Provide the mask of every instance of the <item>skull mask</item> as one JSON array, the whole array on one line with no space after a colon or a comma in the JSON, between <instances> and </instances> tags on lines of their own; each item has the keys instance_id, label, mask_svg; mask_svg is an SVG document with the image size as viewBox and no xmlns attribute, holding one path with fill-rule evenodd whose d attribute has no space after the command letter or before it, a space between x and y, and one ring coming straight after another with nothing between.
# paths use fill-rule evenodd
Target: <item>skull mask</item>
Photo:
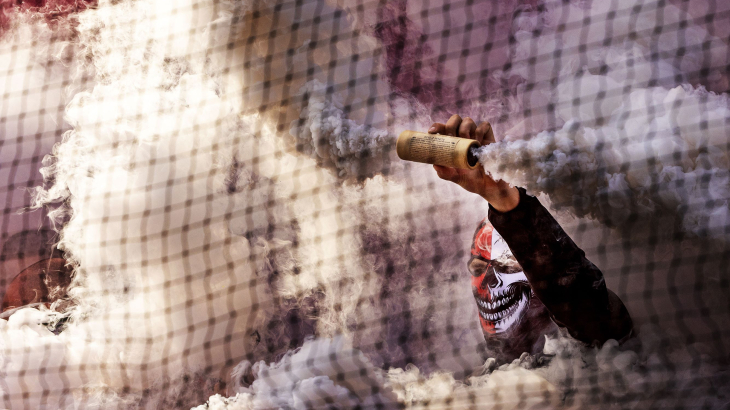
<instances>
[{"instance_id":1,"label":"skull mask","mask_svg":"<svg viewBox=\"0 0 730 410\"><path fill-rule=\"evenodd\" d=\"M523 319L529 307L532 296L532 290L522 269L504 240L486 219L477 230L471 250L471 258L468 265L469 270L472 275L472 289L478 306L481 326L485 333L493 335L503 333L516 327Z\"/></svg>"}]
</instances>

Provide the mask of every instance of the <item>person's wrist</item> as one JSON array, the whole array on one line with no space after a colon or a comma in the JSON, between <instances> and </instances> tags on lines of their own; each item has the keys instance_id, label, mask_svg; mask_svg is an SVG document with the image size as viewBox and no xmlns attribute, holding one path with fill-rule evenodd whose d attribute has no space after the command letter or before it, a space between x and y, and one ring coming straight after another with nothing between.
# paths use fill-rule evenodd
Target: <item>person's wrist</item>
<instances>
[{"instance_id":1,"label":"person's wrist","mask_svg":"<svg viewBox=\"0 0 730 410\"><path fill-rule=\"evenodd\" d=\"M492 189L486 190L481 196L496 210L500 212L507 212L517 207L519 203L520 197L519 192L516 187L511 186L503 181L499 181L498 186Z\"/></svg>"}]
</instances>

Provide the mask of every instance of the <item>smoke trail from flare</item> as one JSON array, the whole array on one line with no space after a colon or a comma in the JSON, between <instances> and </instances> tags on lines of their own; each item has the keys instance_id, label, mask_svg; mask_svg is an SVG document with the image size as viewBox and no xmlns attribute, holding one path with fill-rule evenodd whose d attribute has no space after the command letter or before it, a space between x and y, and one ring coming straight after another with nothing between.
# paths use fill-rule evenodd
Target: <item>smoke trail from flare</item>
<instances>
[{"instance_id":1,"label":"smoke trail from flare","mask_svg":"<svg viewBox=\"0 0 730 410\"><path fill-rule=\"evenodd\" d=\"M618 225L636 206L681 206L696 192L667 191L664 198L646 190L661 172L696 172L701 195L723 193L712 185L705 190L698 166L704 161L713 166L710 180L722 185L723 154L710 148L728 134L718 133L711 140L693 128L691 117L723 118L725 98L697 89L700 83L717 92L725 86L718 40L694 25L657 36L651 29L661 26L657 8L646 7L638 20L642 29L631 35L631 17L620 14L614 29L622 44L581 55L578 35L560 39L559 23L580 23L587 13L593 17L589 41L606 32L603 7L548 2L546 8L482 3L452 13L501 16L497 24L478 28L480 35L458 33L446 43L469 47L471 39L489 36L499 39L485 64L479 52L459 57L465 71L441 63L440 33L451 15L411 13L407 1L361 9L358 2L308 2L298 7L259 2L189 0L184 2L104 1L79 15L78 63L95 74L93 90L75 83L65 117L71 129L44 170L50 184L37 193L38 204L61 204L52 215L63 226L61 244L77 268L74 318L62 334L53 336L43 325L52 314L26 309L1 326L4 399L6 407L106 407L120 404L152 408L201 404L241 359L239 370L255 379L234 399L211 398L211 404L253 408L290 404L294 407L314 398L345 405L393 402L421 408L431 401L470 403L475 395L518 408L533 404L550 408L559 397L574 393L576 408L585 408L596 397L639 403L645 397L632 386L646 387L658 404L679 398L695 406L715 405L711 378L719 372L701 353L703 348L644 330L645 355L624 354L609 343L599 352L583 350L565 337L547 346L555 361L540 368L528 357L511 364L464 382L463 375L482 365L478 348L481 336L462 263L474 226L486 213L485 204L451 186L440 185L432 171L390 163L388 132L428 128L431 111L448 111L469 100L463 111L477 118L516 114L495 123L508 136L499 152L484 150L482 160L492 165L509 180L549 194L555 206ZM676 123L683 156L674 159L674 147L647 145L642 129L664 130ZM458 80L469 68L502 67L511 57L513 68L486 78ZM657 164L667 153L672 167L613 169L620 159ZM300 379L279 395L265 385L281 373ZM566 50L558 60L529 64L534 51ZM333 360L359 368L343 381L331 372ZM382 396L362 396L350 381L380 388ZM700 374L691 395L675 374ZM623 132L639 145L605 150ZM583 101L605 92L598 106L571 105L576 94ZM529 161L540 173L523 166L522 147L536 144ZM678 8L665 6L664 23L683 18ZM699 233L710 214L699 214L687 228ZM611 184L594 175L605 168L618 176ZM632 99L621 99L625 76L634 88ZM684 38L687 58L674 58L679 37ZM312 363L301 359L316 351L327 352ZM328 40L336 36L352 39L331 48ZM570 382L600 378L600 382L575 387ZM513 24L516 48L508 48L509 28ZM620 11L645 3L620 1ZM657 341L676 340L671 350ZM326 339L344 333L349 341ZM324 373L310 378L307 369ZM540 134L522 142L521 135ZM333 68L330 61L349 61Z\"/></svg>"},{"instance_id":2,"label":"smoke trail from flare","mask_svg":"<svg viewBox=\"0 0 730 410\"><path fill-rule=\"evenodd\" d=\"M727 155L729 102L726 94L717 94L728 89L727 44L698 25L682 28L681 22L693 19L673 5L637 1L591 2L586 5L549 1L544 12L524 13L516 22L515 73L526 81L519 88L521 102L531 114L506 133L505 141L482 149L478 155L485 169L495 177L548 196L555 209L566 210L579 217L588 216L616 227L629 226L628 221L665 213L676 215L683 230L700 236L727 239L726 227L730 222L730 161ZM565 35L566 28L577 27L586 19L591 20L581 36ZM609 31L612 44L598 46Z\"/></svg>"},{"instance_id":3,"label":"smoke trail from flare","mask_svg":"<svg viewBox=\"0 0 730 410\"><path fill-rule=\"evenodd\" d=\"M152 408L168 402L200 403L241 359L270 360L301 344L304 336L346 333L379 365L415 362L437 367L425 346L452 346L455 333L474 348L479 339L470 321L448 333L438 330L469 307L468 301L448 311L412 318L409 311L433 309L434 302L422 296L460 288L454 274L461 261L446 264L437 280L416 274L412 269L430 270L435 257L455 259L472 232L465 228L459 241L432 237L432 229L452 232L454 221L438 220L424 212L412 222L430 226L426 232L395 218L383 224L384 207L401 214L409 211L402 186L374 174L389 164L387 133L372 126L385 124L387 108L377 97L375 107L358 103L389 92L383 80L333 96L322 89L332 74L338 82L351 71L327 70L331 57L302 37L296 40L291 65L271 66L266 56L287 51L235 42L253 35L269 36L265 23L253 24L254 16L275 13L266 3L254 10L242 3L193 1L173 4L154 2L105 2L78 15L78 44L96 78L94 88L76 93L66 107L65 120L71 128L42 169L49 184L36 192L36 206L56 205L50 216L62 227L60 245L77 270L71 294L77 306L66 329L56 337L41 324L52 321L52 313L14 315L3 333L5 379L2 387L7 406L104 406L119 402ZM354 67L368 77L380 67L373 39L358 38L351 45L361 56ZM301 67L302 62L317 74L310 79L295 75L289 86L262 87L274 70ZM429 191L410 196L423 207L450 208L452 196L432 198ZM399 342L415 327L429 331L432 336L403 345ZM320 2L301 7L305 13L338 10ZM270 103L287 99L293 103L272 110ZM470 226L475 215L461 215L461 225ZM463 354L477 365L479 356L475 350ZM413 179L425 184L436 178L431 174ZM457 363L445 356L438 361L457 369ZM80 391L80 405L66 391ZM280 21L295 21L285 8ZM348 31L344 14L336 22ZM396 294L408 285L412 290L409 295ZM296 330L289 325L295 319L303 324ZM13 396L14 391L27 391L27 396ZM370 176L356 185L347 182ZM290 46L282 40L273 46Z\"/></svg>"}]
</instances>

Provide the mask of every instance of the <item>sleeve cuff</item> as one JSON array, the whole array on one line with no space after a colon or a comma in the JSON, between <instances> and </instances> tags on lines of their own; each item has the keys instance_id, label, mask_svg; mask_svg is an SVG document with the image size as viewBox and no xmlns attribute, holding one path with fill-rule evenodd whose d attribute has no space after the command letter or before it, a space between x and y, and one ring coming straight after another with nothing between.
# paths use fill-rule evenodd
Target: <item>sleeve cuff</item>
<instances>
[{"instance_id":1,"label":"sleeve cuff","mask_svg":"<svg viewBox=\"0 0 730 410\"><path fill-rule=\"evenodd\" d=\"M489 206L488 217L490 221L496 227L510 221L521 220L528 216L528 212L532 201L536 200L536 198L527 194L525 189L521 187L517 187L519 194L519 203L515 208L509 211L503 212L497 211L490 203Z\"/></svg>"}]
</instances>

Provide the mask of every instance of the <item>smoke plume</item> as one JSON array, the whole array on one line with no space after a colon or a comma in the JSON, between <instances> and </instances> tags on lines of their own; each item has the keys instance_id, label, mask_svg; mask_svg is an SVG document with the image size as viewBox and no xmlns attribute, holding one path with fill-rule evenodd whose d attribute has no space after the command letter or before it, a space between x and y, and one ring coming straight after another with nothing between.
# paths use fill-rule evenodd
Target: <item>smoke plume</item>
<instances>
[{"instance_id":1,"label":"smoke plume","mask_svg":"<svg viewBox=\"0 0 730 410\"><path fill-rule=\"evenodd\" d=\"M658 242L651 231L633 231L636 241L604 226L621 227L645 216L669 211L683 230L699 237L724 237L727 214L727 55L723 22L701 19L717 8L704 0L685 12L676 5L634 0L593 2L501 1L457 6L448 2L290 2L106 0L72 15L66 31L38 20L14 19L2 40L2 54L14 57L11 98L27 89L50 87L33 100L50 112L61 113L40 146L25 138L15 149L20 157L47 155L32 205L46 211L58 230L58 244L74 268L73 307L59 335L47 330L61 320L57 311L27 308L0 322L0 388L6 408L212 408L409 407L586 408L618 403L628 408L662 407L675 400L688 408L722 408L727 378L722 364L727 308L720 257L707 257L706 242ZM524 356L512 363L496 363L484 344L464 265L474 228L486 214L488 204L437 178L430 166L397 162L391 149L396 135L404 129L422 130L456 112L494 123L500 142L479 151L487 171L544 196L629 308L638 327L640 348L609 343L592 350L563 335L548 342L542 355ZM47 79L22 72L30 60L61 53L65 65ZM34 107L13 104L12 138L33 135L24 122Z\"/></svg>"},{"instance_id":2,"label":"smoke plume","mask_svg":"<svg viewBox=\"0 0 730 410\"><path fill-rule=\"evenodd\" d=\"M546 11L526 13L516 20L514 72L526 81L517 88L524 107L531 114L505 133L505 141L482 149L479 159L493 176L527 188L534 193L546 193L555 209L567 210L579 217L588 216L615 227L626 226L628 220L669 213L676 216L682 229L695 235L725 239L729 213L730 184L727 153L728 135L728 99L727 44L698 26L681 26L692 18L673 5L660 6L650 2L594 2L583 5L559 2L546 2ZM581 36L566 35L567 28L579 26L583 20L591 20ZM608 32L611 43L603 41Z\"/></svg>"}]
</instances>

